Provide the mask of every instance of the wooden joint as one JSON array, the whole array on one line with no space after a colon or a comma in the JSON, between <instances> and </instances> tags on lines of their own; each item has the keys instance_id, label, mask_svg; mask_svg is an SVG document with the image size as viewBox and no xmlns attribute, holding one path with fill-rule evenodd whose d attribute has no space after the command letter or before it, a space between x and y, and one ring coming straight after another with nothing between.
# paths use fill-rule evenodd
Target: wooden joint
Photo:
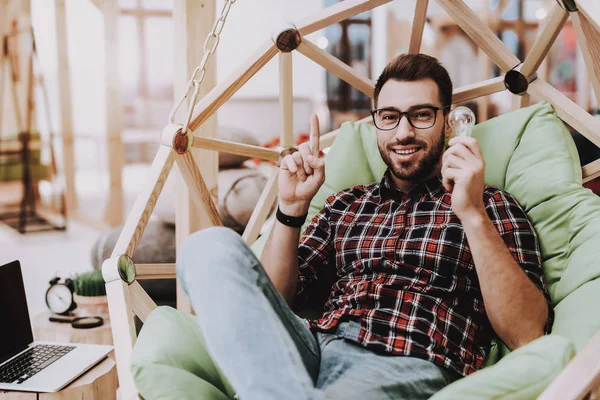
<instances>
[{"instance_id":1,"label":"wooden joint","mask_svg":"<svg viewBox=\"0 0 600 400\"><path fill-rule=\"evenodd\" d=\"M108 283L120 280L130 285L136 280L136 272L135 265L130 257L126 255L120 255L118 256L112 257L104 261L102 265L102 274L105 282Z\"/></svg>"},{"instance_id":2,"label":"wooden joint","mask_svg":"<svg viewBox=\"0 0 600 400\"><path fill-rule=\"evenodd\" d=\"M530 83L536 79L537 79L537 72L532 73L531 75L527 76L521 73L521 69L524 64L519 64L518 66L510 70L505 74L504 79L504 84L507 89L512 93L516 95L522 95L526 94Z\"/></svg>"},{"instance_id":3,"label":"wooden joint","mask_svg":"<svg viewBox=\"0 0 600 400\"><path fill-rule=\"evenodd\" d=\"M301 44L302 38L300 34L295 25L289 22L286 22L278 29L273 32L272 38L277 48L282 52L288 53L293 51Z\"/></svg>"},{"instance_id":4,"label":"wooden joint","mask_svg":"<svg viewBox=\"0 0 600 400\"><path fill-rule=\"evenodd\" d=\"M187 130L187 134L182 134L182 125L172 124L168 124L163 130L161 137L161 143L166 146L172 147L178 154L183 154L187 152L192 146L193 142L193 132L189 129Z\"/></svg>"},{"instance_id":5,"label":"wooden joint","mask_svg":"<svg viewBox=\"0 0 600 400\"><path fill-rule=\"evenodd\" d=\"M570 12L574 12L578 11L578 8L576 4L575 0L561 0L561 2L563 6L564 9Z\"/></svg>"}]
</instances>

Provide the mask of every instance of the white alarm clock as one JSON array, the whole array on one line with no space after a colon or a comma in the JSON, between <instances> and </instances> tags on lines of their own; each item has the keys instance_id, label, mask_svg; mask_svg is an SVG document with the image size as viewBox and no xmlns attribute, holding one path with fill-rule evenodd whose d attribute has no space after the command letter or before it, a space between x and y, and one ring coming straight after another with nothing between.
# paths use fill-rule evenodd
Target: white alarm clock
<instances>
[{"instance_id":1,"label":"white alarm clock","mask_svg":"<svg viewBox=\"0 0 600 400\"><path fill-rule=\"evenodd\" d=\"M46 304L53 313L61 315L65 315L76 308L76 304L74 300L74 282L69 278L56 277L49 281L50 285L46 292L45 298Z\"/></svg>"}]
</instances>

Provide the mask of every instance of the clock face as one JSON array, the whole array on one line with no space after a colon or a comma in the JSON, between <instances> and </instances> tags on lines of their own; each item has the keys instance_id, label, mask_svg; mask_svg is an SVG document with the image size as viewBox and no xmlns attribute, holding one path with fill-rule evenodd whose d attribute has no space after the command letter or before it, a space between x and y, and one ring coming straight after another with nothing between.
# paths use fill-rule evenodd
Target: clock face
<instances>
[{"instance_id":1,"label":"clock face","mask_svg":"<svg viewBox=\"0 0 600 400\"><path fill-rule=\"evenodd\" d=\"M58 314L64 313L68 311L72 303L72 293L70 289L66 286L62 284L58 284L50 287L46 294L46 302L51 311Z\"/></svg>"}]
</instances>

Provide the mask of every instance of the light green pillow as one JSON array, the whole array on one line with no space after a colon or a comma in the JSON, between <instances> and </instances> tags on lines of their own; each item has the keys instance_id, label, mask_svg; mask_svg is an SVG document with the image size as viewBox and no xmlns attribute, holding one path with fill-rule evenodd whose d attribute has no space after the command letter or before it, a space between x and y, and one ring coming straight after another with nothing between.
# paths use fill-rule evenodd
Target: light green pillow
<instances>
[{"instance_id":1,"label":"light green pillow","mask_svg":"<svg viewBox=\"0 0 600 400\"><path fill-rule=\"evenodd\" d=\"M153 310L147 319L136 342L132 358L132 371L136 385L141 395L147 400L187 400L198 399L225 400L233 397L235 391L213 362L205 346L202 332L194 316L179 311L170 307L163 306Z\"/></svg>"},{"instance_id":2,"label":"light green pillow","mask_svg":"<svg viewBox=\"0 0 600 400\"><path fill-rule=\"evenodd\" d=\"M557 335L548 335L531 342L506 356L494 365L474 373L465 378L457 381L438 392L429 400L481 400L486 399L509 400L524 400L537 398L575 355L574 346L566 339Z\"/></svg>"}]
</instances>

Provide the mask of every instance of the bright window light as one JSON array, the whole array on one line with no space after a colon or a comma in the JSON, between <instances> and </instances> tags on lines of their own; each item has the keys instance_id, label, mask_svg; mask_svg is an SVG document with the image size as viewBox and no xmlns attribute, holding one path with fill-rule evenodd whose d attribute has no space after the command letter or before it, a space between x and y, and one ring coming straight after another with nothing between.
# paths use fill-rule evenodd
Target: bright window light
<instances>
[{"instance_id":1,"label":"bright window light","mask_svg":"<svg viewBox=\"0 0 600 400\"><path fill-rule=\"evenodd\" d=\"M326 49L328 45L328 39L324 36L322 36L317 39L317 46L322 49Z\"/></svg>"},{"instance_id":2,"label":"bright window light","mask_svg":"<svg viewBox=\"0 0 600 400\"><path fill-rule=\"evenodd\" d=\"M539 8L536 12L535 14L537 19L540 20L542 20L546 18L547 16L547 11L543 8Z\"/></svg>"}]
</instances>

